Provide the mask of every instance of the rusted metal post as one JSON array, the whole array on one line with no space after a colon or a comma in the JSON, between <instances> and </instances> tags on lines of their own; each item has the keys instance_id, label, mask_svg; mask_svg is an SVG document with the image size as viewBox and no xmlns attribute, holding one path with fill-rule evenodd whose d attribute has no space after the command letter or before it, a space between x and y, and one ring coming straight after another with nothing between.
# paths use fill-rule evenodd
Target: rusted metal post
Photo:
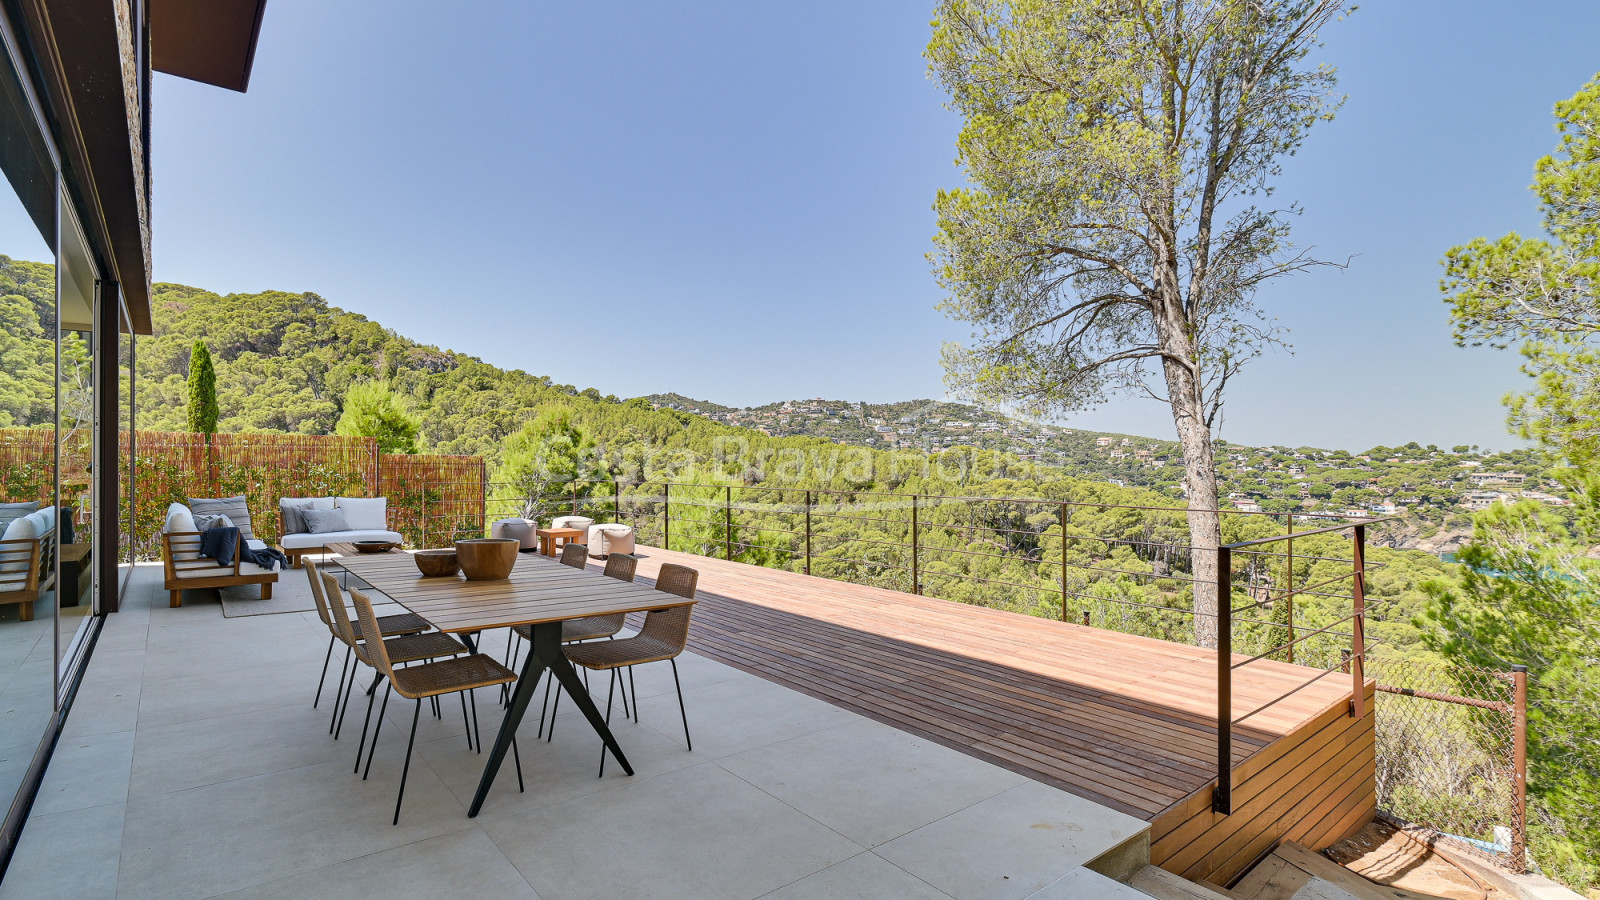
<instances>
[{"instance_id":1,"label":"rusted metal post","mask_svg":"<svg viewBox=\"0 0 1600 900\"><path fill-rule=\"evenodd\" d=\"M912 494L911 499L911 573L913 584L913 593L920 595L921 591L918 557L919 530L917 494Z\"/></svg>"},{"instance_id":2,"label":"rusted metal post","mask_svg":"<svg viewBox=\"0 0 1600 900\"><path fill-rule=\"evenodd\" d=\"M1217 787L1214 794L1213 811L1223 815L1231 814L1231 738L1232 716L1231 679L1232 674L1231 595L1230 583L1231 549L1223 545L1217 549L1217 733Z\"/></svg>"},{"instance_id":3,"label":"rusted metal post","mask_svg":"<svg viewBox=\"0 0 1600 900\"><path fill-rule=\"evenodd\" d=\"M1287 545L1285 570L1286 582L1286 592L1285 596L1287 619L1287 662L1293 665L1295 648L1293 573L1293 512L1286 515L1287 522L1286 539Z\"/></svg>"},{"instance_id":4,"label":"rusted metal post","mask_svg":"<svg viewBox=\"0 0 1600 900\"><path fill-rule=\"evenodd\" d=\"M805 513L804 517L805 541L804 574L811 575L812 541L812 491L808 488L805 492Z\"/></svg>"},{"instance_id":5,"label":"rusted metal post","mask_svg":"<svg viewBox=\"0 0 1600 900\"><path fill-rule=\"evenodd\" d=\"M1364 717L1364 655L1365 651L1364 634L1365 603L1364 598L1364 548L1365 526L1357 523L1354 527L1353 540L1353 608L1350 669L1352 677L1351 716L1358 719Z\"/></svg>"},{"instance_id":6,"label":"rusted metal post","mask_svg":"<svg viewBox=\"0 0 1600 900\"><path fill-rule=\"evenodd\" d=\"M733 559L732 542L733 529L731 511L731 485L726 485L725 490L725 558L730 561Z\"/></svg>"},{"instance_id":7,"label":"rusted metal post","mask_svg":"<svg viewBox=\"0 0 1600 900\"><path fill-rule=\"evenodd\" d=\"M1058 505L1058 521L1060 529L1061 558L1060 563L1062 621L1067 621L1068 615L1066 606L1068 594L1068 569L1066 548L1067 544L1066 528L1067 524L1067 505L1063 502ZM1087 610L1085 614L1087 625Z\"/></svg>"},{"instance_id":8,"label":"rusted metal post","mask_svg":"<svg viewBox=\"0 0 1600 900\"><path fill-rule=\"evenodd\" d=\"M1509 864L1513 872L1522 873L1526 871L1527 847L1526 771L1527 767L1527 749L1526 745L1528 701L1527 696L1528 667L1524 665L1513 665L1511 675L1514 687L1513 710L1513 805L1511 829L1512 833Z\"/></svg>"}]
</instances>

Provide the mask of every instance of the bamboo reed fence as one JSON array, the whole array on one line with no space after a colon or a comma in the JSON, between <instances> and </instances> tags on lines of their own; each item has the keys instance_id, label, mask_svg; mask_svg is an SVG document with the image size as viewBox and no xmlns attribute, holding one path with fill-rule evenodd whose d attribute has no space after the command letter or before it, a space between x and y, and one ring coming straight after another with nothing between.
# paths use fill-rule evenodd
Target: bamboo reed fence
<instances>
[{"instance_id":1,"label":"bamboo reed fence","mask_svg":"<svg viewBox=\"0 0 1600 900\"><path fill-rule=\"evenodd\" d=\"M120 498L120 516L135 523L131 542L135 559L158 558L160 530L169 504L195 497L246 496L256 537L273 543L278 537L278 499L299 496L389 496L392 527L406 536L407 544L422 545L422 520L446 512L479 522L483 521L485 469L480 457L382 454L375 438L264 433L210 435L145 431L119 433L121 456L134 455L133 495ZM54 481L54 429L0 429L0 500L50 500ZM77 477L69 464L63 472L63 484L71 488ZM63 453L68 463L81 454Z\"/></svg>"}]
</instances>

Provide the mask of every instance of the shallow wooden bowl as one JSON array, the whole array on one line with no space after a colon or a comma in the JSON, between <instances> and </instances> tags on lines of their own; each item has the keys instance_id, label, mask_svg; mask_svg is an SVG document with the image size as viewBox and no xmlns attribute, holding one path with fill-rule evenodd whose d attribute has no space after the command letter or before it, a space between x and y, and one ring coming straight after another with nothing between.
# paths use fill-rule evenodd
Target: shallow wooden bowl
<instances>
[{"instance_id":1,"label":"shallow wooden bowl","mask_svg":"<svg viewBox=\"0 0 1600 900\"><path fill-rule=\"evenodd\" d=\"M456 553L462 571L467 580L487 581L507 579L517 560L520 541L513 539L488 539L457 540L454 544Z\"/></svg>"},{"instance_id":2,"label":"shallow wooden bowl","mask_svg":"<svg viewBox=\"0 0 1600 900\"><path fill-rule=\"evenodd\" d=\"M396 542L386 541L377 541L370 540L366 541L356 541L353 545L358 552L367 554L388 552L397 546Z\"/></svg>"},{"instance_id":3,"label":"shallow wooden bowl","mask_svg":"<svg viewBox=\"0 0 1600 900\"><path fill-rule=\"evenodd\" d=\"M420 550L413 554L414 561L422 575L426 577L443 577L456 575L460 567L456 551L452 549L433 549L431 550Z\"/></svg>"}]
</instances>

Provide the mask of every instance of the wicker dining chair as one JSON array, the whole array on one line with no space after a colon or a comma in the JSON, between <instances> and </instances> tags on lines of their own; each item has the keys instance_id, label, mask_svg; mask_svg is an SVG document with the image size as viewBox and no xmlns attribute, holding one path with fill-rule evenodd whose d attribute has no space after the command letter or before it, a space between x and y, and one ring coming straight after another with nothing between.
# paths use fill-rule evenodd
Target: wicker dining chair
<instances>
[{"instance_id":1,"label":"wicker dining chair","mask_svg":"<svg viewBox=\"0 0 1600 900\"><path fill-rule=\"evenodd\" d=\"M355 767L358 771L377 686L385 675L373 661L372 645L383 645L392 664L426 661L468 653L467 648L450 635L435 631L369 641L363 639L372 631L366 624L351 622L337 578L326 571L322 574L325 596L339 635L354 652L356 664L366 664L378 673L368 694L369 703ZM342 723L355 682L356 667L352 665L342 702L335 704L335 726L329 726L336 740L342 730ZM473 737L464 702L463 715L470 749Z\"/></svg>"},{"instance_id":2,"label":"wicker dining chair","mask_svg":"<svg viewBox=\"0 0 1600 900\"><path fill-rule=\"evenodd\" d=\"M568 543L564 545L559 560L562 564L581 569L587 568L588 548L585 544Z\"/></svg>"},{"instance_id":3,"label":"wicker dining chair","mask_svg":"<svg viewBox=\"0 0 1600 900\"><path fill-rule=\"evenodd\" d=\"M569 662L597 671L609 671L611 675L606 717L609 723L612 695L618 687L619 669L628 668L632 688L632 666L665 660L671 663L688 749L692 749L683 697L675 659L686 647L692 605L647 611L644 624L637 634L623 639L573 644L563 647ZM656 589L694 600L697 588L698 573L695 569L675 564L663 564L657 576ZM636 690L632 709L636 722L639 708ZM605 752L602 747L600 773L603 777Z\"/></svg>"},{"instance_id":4,"label":"wicker dining chair","mask_svg":"<svg viewBox=\"0 0 1600 900\"><path fill-rule=\"evenodd\" d=\"M369 657L375 668L389 679L363 776L369 775L391 690L416 703L392 824L397 825L416 735L416 729L423 699L435 698L452 693L473 695L472 708L476 722L475 688L508 684L516 680L516 674L486 654L475 654L398 668L388 652L390 641L375 641L368 645ZM352 589L350 593L364 629L370 632L377 629L376 618L370 599L358 590ZM525 790L516 739L513 733L512 747L519 784L519 792ZM477 748L481 754L481 736Z\"/></svg>"},{"instance_id":5,"label":"wicker dining chair","mask_svg":"<svg viewBox=\"0 0 1600 900\"><path fill-rule=\"evenodd\" d=\"M320 619L330 634L329 642L313 706L317 707L320 702L320 695L325 685L327 669L331 660L331 653L340 637L330 616L323 589L321 574L313 561L307 560L304 565L307 572L314 603ZM431 627L425 619L412 613L379 616L379 625L385 636L403 635L428 631ZM351 650L347 647L346 657L341 672L341 682L336 694L343 692L344 673L350 666Z\"/></svg>"},{"instance_id":6,"label":"wicker dining chair","mask_svg":"<svg viewBox=\"0 0 1600 900\"><path fill-rule=\"evenodd\" d=\"M562 625L562 643L610 638L620 632L625 625L626 613L587 617L565 621ZM638 561L636 556L620 554L611 554L606 561L603 575L631 583L634 581ZM546 692L542 702L538 735L543 738L546 716L550 711L551 682L555 679L547 679ZM527 626L516 626L513 631L523 640L532 642L531 628ZM518 653L514 654L510 664L514 669ZM624 711L629 707L624 697ZM550 733L553 739L553 720ZM520 652L520 641L516 649ZM558 709L559 696L556 701Z\"/></svg>"}]
</instances>

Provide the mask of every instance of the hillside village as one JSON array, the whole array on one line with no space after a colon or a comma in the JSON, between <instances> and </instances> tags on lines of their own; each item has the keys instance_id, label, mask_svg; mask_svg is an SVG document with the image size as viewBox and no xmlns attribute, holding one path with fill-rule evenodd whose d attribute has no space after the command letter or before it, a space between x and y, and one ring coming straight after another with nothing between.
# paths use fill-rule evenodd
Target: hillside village
<instances>
[{"instance_id":1,"label":"hillside village","mask_svg":"<svg viewBox=\"0 0 1600 900\"><path fill-rule=\"evenodd\" d=\"M1413 443L1355 453L1306 447L1252 447L1220 441L1216 444L1222 494L1235 509L1252 512L1312 512L1360 517L1409 515L1436 526L1464 526L1469 513L1500 503L1529 499L1557 508L1571 505L1539 452L1524 449L1496 452L1465 445L1445 449ZM933 453L961 445L1005 451L1038 465L1063 468L1080 477L1099 478L1118 485L1151 488L1182 498L1182 461L1175 442L1132 435L1103 433L1023 420L964 404L925 400L878 404L813 398L738 409L671 393L648 397L652 405L702 416L722 424L755 429L771 436L810 436L849 445Z\"/></svg>"}]
</instances>

